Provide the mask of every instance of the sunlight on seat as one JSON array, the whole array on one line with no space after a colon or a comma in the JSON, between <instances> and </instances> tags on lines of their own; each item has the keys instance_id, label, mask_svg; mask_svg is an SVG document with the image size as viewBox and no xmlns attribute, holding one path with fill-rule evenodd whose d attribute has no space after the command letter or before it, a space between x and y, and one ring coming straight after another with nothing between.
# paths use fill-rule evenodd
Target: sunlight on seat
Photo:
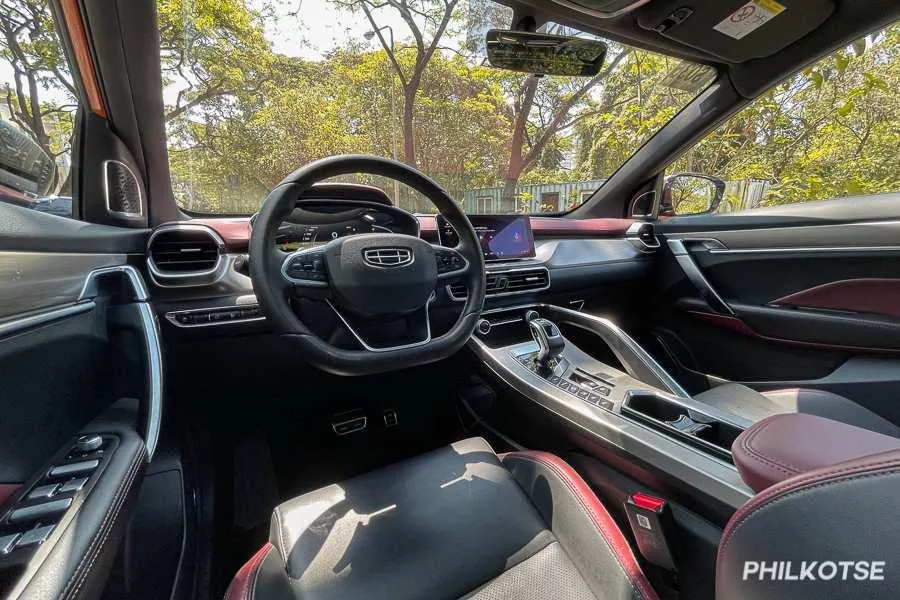
<instances>
[{"instance_id":1,"label":"sunlight on seat","mask_svg":"<svg viewBox=\"0 0 900 600\"><path fill-rule=\"evenodd\" d=\"M439 488L444 489L462 481L472 482L476 477L483 480L498 483L502 481L506 475L505 469L501 466L483 462L466 463L464 472L460 475L441 484Z\"/></svg>"}]
</instances>

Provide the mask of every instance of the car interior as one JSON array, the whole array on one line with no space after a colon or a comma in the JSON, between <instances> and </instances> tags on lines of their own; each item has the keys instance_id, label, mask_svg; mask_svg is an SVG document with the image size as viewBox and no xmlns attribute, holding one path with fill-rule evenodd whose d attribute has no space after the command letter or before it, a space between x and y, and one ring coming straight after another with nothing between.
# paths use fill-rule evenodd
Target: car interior
<instances>
[{"instance_id":1,"label":"car interior","mask_svg":"<svg viewBox=\"0 0 900 600\"><path fill-rule=\"evenodd\" d=\"M883 167L894 173L888 192L721 211L725 181L693 172L711 191L711 209L679 213L674 161L785 78L877 31L896 31L900 5L892 0L502 0L503 22L476 32L495 68L599 78L621 44L700 65L714 75L569 210L494 212L471 207L437 173L392 153L346 151L267 170L277 173L250 211L189 209L167 139L175 135L167 117L164 13L156 0L48 0L2 6L13 16L41 8L60 42L57 52L69 63L78 110L71 124L72 152L67 216L25 205L33 198L16 187L0 205L0 592L6 598L326 599L897 598L900 594L900 526L889 508L900 487L900 160L895 150ZM365 41L393 51L395 34L376 29L367 0L343 3L375 31ZM545 33L550 22L608 39L604 48ZM428 2L389 0L384 7L418 20ZM416 211L399 202L398 183L420 198ZM16 54L16 33L4 27L6 53ZM194 10L186 0L167 10ZM294 143L269 135L273 147Z\"/></svg>"}]
</instances>

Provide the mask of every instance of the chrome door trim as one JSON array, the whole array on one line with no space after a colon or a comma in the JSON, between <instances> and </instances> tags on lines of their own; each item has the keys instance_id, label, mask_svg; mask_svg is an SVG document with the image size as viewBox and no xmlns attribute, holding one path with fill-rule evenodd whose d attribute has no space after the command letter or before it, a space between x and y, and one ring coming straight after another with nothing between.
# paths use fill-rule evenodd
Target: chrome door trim
<instances>
[{"instance_id":1,"label":"chrome door trim","mask_svg":"<svg viewBox=\"0 0 900 600\"><path fill-rule=\"evenodd\" d=\"M82 300L96 297L99 293L97 287L97 279L105 275L119 273L126 277L129 281L134 293L134 300L138 302L144 302L149 301L150 297L143 279L138 271L133 267L129 265L119 265L115 266L95 269L88 273L86 279L78 299Z\"/></svg>"},{"instance_id":2,"label":"chrome door trim","mask_svg":"<svg viewBox=\"0 0 900 600\"><path fill-rule=\"evenodd\" d=\"M773 253L811 253L854 252L870 252L891 251L900 252L900 246L832 246L828 247L788 247L766 248L708 249L709 254L750 254Z\"/></svg>"},{"instance_id":3,"label":"chrome door trim","mask_svg":"<svg viewBox=\"0 0 900 600\"><path fill-rule=\"evenodd\" d=\"M26 316L13 319L0 323L0 338L4 338L18 333L73 316L91 311L96 306L92 300L84 300L69 305L40 310Z\"/></svg>"},{"instance_id":4,"label":"chrome door trim","mask_svg":"<svg viewBox=\"0 0 900 600\"><path fill-rule=\"evenodd\" d=\"M734 312L712 286L694 261L681 239L668 239L667 243L678 264L688 279L700 293L703 298L717 313L734 316Z\"/></svg>"},{"instance_id":5,"label":"chrome door trim","mask_svg":"<svg viewBox=\"0 0 900 600\"><path fill-rule=\"evenodd\" d=\"M158 444L162 419L162 397L164 381L162 365L163 363L158 321L149 302L150 298L144 281L138 270L130 265L119 265L119 266L96 269L89 273L82 289L82 300L95 298L100 292L96 281L101 277L118 274L124 276L130 284L133 294L133 299L138 309L144 336L144 343L147 359L148 380L147 403L147 423L143 436L148 454L148 461L152 459Z\"/></svg>"}]
</instances>

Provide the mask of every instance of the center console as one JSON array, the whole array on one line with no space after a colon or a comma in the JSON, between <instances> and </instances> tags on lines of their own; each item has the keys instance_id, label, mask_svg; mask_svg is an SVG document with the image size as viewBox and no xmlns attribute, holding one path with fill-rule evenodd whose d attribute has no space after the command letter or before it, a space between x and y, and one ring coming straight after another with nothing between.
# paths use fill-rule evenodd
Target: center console
<instances>
[{"instance_id":1,"label":"center console","mask_svg":"<svg viewBox=\"0 0 900 600\"><path fill-rule=\"evenodd\" d=\"M752 496L752 492L744 483L734 465L730 450L733 440L753 423L695 400L634 340L608 319L553 305L535 304L485 312L469 345L495 375L526 398L549 410L618 453L652 466L731 509L736 509ZM609 353L601 357L580 348L565 338L564 332L576 328L596 336Z\"/></svg>"}]
</instances>

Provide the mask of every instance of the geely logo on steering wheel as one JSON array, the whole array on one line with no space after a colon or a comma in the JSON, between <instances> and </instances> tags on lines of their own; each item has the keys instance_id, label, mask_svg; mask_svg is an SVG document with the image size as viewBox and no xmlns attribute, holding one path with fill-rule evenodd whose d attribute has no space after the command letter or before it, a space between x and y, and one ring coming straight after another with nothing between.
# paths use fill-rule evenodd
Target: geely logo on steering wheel
<instances>
[{"instance_id":1,"label":"geely logo on steering wheel","mask_svg":"<svg viewBox=\"0 0 900 600\"><path fill-rule=\"evenodd\" d=\"M413 256L409 248L392 247L388 248L373 248L364 250L363 255L365 262L370 265L380 267L398 267L407 265L413 263Z\"/></svg>"}]
</instances>

